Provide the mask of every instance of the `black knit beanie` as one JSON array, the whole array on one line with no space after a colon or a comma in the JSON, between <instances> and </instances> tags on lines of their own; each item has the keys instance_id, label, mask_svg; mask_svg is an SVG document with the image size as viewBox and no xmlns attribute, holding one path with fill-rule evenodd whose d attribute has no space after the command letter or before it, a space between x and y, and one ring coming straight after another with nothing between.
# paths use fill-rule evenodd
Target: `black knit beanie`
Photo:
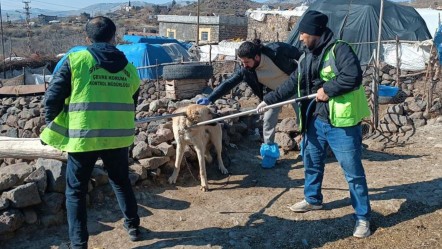
<instances>
[{"instance_id":1,"label":"black knit beanie","mask_svg":"<svg viewBox=\"0 0 442 249\"><path fill-rule=\"evenodd\" d=\"M310 10L305 13L303 17L300 21L298 28L298 31L304 33L311 35L321 36L325 30L328 21L328 17L324 14L320 12L314 10Z\"/></svg>"}]
</instances>

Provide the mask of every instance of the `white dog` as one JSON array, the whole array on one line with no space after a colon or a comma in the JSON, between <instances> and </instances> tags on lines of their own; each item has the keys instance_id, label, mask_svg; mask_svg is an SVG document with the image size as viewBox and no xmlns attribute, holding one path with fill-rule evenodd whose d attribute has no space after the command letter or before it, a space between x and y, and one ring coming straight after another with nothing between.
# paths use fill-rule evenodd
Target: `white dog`
<instances>
[{"instance_id":1,"label":"white dog","mask_svg":"<svg viewBox=\"0 0 442 249\"><path fill-rule=\"evenodd\" d=\"M210 145L213 144L216 150L219 170L224 174L227 174L228 172L223 163L221 154L222 150L222 129L220 124L216 123L213 125L207 125L192 127L190 127L200 122L212 119L209 107L202 105L193 104L188 106L177 109L174 113L185 112L186 116L173 117L173 129L174 137L177 143L175 167L173 173L168 179L169 183L173 184L176 183L185 149L185 145L193 145L198 158L201 183L201 190L208 191L209 189L207 181L206 166L206 159L211 162Z\"/></svg>"}]
</instances>

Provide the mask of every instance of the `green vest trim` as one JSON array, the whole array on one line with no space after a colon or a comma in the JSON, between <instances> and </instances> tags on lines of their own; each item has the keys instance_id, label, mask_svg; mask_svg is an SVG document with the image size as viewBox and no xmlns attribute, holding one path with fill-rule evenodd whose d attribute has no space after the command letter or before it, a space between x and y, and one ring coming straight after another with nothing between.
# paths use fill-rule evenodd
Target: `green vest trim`
<instances>
[{"instance_id":1,"label":"green vest trim","mask_svg":"<svg viewBox=\"0 0 442 249\"><path fill-rule=\"evenodd\" d=\"M71 79L71 96L65 100L65 107L57 117L45 128L40 136L43 142L63 151L72 152L83 152L128 147L134 142L135 116L135 109L133 99L134 93L139 89L140 81L136 68L129 62L124 69L116 73L111 73L97 65L89 51L85 50L68 54L72 74Z\"/></svg>"}]
</instances>

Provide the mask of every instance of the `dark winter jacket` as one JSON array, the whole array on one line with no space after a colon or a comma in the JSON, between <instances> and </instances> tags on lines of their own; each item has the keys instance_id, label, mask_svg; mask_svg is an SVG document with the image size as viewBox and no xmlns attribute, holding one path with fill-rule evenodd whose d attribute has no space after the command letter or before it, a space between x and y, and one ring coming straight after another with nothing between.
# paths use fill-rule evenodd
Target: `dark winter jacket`
<instances>
[{"instance_id":1,"label":"dark winter jacket","mask_svg":"<svg viewBox=\"0 0 442 249\"><path fill-rule=\"evenodd\" d=\"M325 84L320 78L319 73L322 67L322 59L324 54L334 45L336 41L333 37L333 32L328 28L321 37L316 47L311 50L307 49L304 51L305 57L300 63L300 68L302 68L300 84L300 91L299 96L305 96L317 92L317 90L323 87L326 94L330 97L338 96L357 89L361 85L362 79L362 72L359 61L356 55L348 44L343 42L338 43L335 47L335 60L338 71L336 77ZM281 85L274 91L269 93L264 97L264 101L268 104L274 104L288 99L298 94L298 69L291 74L289 79ZM316 115L324 121L328 122L329 112L328 102L318 102L312 109L309 115ZM300 103L302 119L304 122L306 119L306 114L308 103ZM306 127L304 123L301 127Z\"/></svg>"},{"instance_id":2,"label":"dark winter jacket","mask_svg":"<svg viewBox=\"0 0 442 249\"><path fill-rule=\"evenodd\" d=\"M45 94L45 104L46 108L45 121L48 125L59 114L64 107L65 99L69 97L71 93L71 72L69 59L66 59L60 68L53 77ZM95 43L86 48L93 56L97 63L97 65L112 73L115 73L125 68L128 62L124 54L113 45L106 43ZM135 106L136 106L139 92L137 92L133 95Z\"/></svg>"},{"instance_id":3,"label":"dark winter jacket","mask_svg":"<svg viewBox=\"0 0 442 249\"><path fill-rule=\"evenodd\" d=\"M208 97L209 101L213 102L219 98L226 94L232 89L240 83L244 81L249 85L255 95L261 100L263 99L263 91L265 86L258 81L257 76L255 70L249 70L241 66L230 76L230 77L222 82ZM280 42L273 42L275 43L270 43L264 46L262 52L272 60L275 65L288 75L290 75L296 69L297 65L297 61L301 54L297 48L286 43Z\"/></svg>"}]
</instances>

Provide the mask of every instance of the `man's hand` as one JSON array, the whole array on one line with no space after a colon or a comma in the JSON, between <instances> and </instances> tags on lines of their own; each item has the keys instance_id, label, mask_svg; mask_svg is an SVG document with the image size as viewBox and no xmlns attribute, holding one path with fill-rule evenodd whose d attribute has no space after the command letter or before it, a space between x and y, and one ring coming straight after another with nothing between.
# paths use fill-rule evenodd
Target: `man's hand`
<instances>
[{"instance_id":1,"label":"man's hand","mask_svg":"<svg viewBox=\"0 0 442 249\"><path fill-rule=\"evenodd\" d=\"M196 103L200 105L208 105L210 102L208 98L199 98L201 99L197 99Z\"/></svg>"},{"instance_id":2,"label":"man's hand","mask_svg":"<svg viewBox=\"0 0 442 249\"><path fill-rule=\"evenodd\" d=\"M267 111L267 104L263 101L257 106L256 111L257 109L257 113L265 113L263 112Z\"/></svg>"},{"instance_id":3,"label":"man's hand","mask_svg":"<svg viewBox=\"0 0 442 249\"><path fill-rule=\"evenodd\" d=\"M316 102L325 102L329 100L329 96L325 93L323 88L319 88L321 89L318 89L316 96Z\"/></svg>"}]
</instances>

